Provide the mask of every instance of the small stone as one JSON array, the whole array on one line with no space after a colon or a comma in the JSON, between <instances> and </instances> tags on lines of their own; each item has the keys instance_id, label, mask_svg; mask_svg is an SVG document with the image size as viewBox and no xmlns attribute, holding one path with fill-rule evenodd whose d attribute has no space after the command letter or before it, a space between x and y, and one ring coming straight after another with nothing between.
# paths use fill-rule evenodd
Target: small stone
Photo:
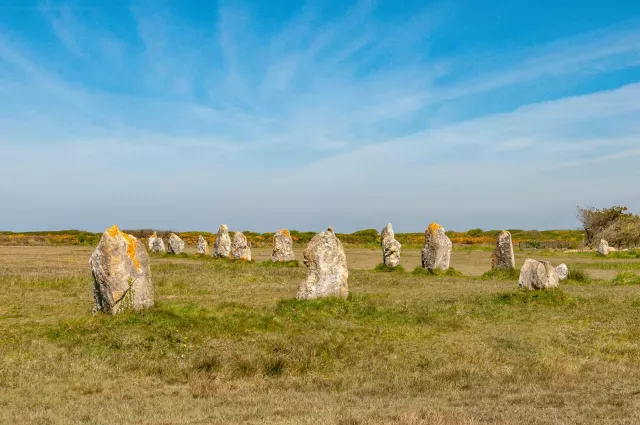
<instances>
[{"instance_id":1,"label":"small stone","mask_svg":"<svg viewBox=\"0 0 640 425\"><path fill-rule=\"evenodd\" d=\"M306 280L300 284L296 295L296 299L315 299L330 296L338 296L346 299L348 295L348 273L346 257L343 246L331 228L326 231L320 232L312 238L304 252L304 263L308 270Z\"/></svg>"},{"instance_id":2,"label":"small stone","mask_svg":"<svg viewBox=\"0 0 640 425\"><path fill-rule=\"evenodd\" d=\"M247 239L245 235L241 232L235 232L231 249L231 254L233 259L245 260L246 261L251 261L251 249L250 244Z\"/></svg>"},{"instance_id":3,"label":"small stone","mask_svg":"<svg viewBox=\"0 0 640 425\"><path fill-rule=\"evenodd\" d=\"M229 258L231 254L231 240L229 236L227 226L224 224L219 227L216 239L214 245L214 257L223 258Z\"/></svg>"},{"instance_id":4,"label":"small stone","mask_svg":"<svg viewBox=\"0 0 640 425\"><path fill-rule=\"evenodd\" d=\"M492 269L502 269L506 270L515 269L515 259L511 235L509 231L504 231L499 234L495 250L493 251L492 260Z\"/></svg>"},{"instance_id":5,"label":"small stone","mask_svg":"<svg viewBox=\"0 0 640 425\"><path fill-rule=\"evenodd\" d=\"M610 250L610 248L608 243L606 240L602 239L600 242L597 250L600 255L606 256L609 254Z\"/></svg>"},{"instance_id":6,"label":"small stone","mask_svg":"<svg viewBox=\"0 0 640 425\"><path fill-rule=\"evenodd\" d=\"M154 291L151 279L150 264L149 257L145 248L134 236L126 234L120 231L116 225L105 231L98 245L92 254L89 263L94 279L94 312L101 311L113 315L126 310L139 310L154 306Z\"/></svg>"},{"instance_id":7,"label":"small stone","mask_svg":"<svg viewBox=\"0 0 640 425\"><path fill-rule=\"evenodd\" d=\"M293 242L290 233L287 229L282 229L277 231L276 231L273 237L273 249L271 257L271 262L285 262L294 261L295 257L292 246Z\"/></svg>"},{"instance_id":8,"label":"small stone","mask_svg":"<svg viewBox=\"0 0 640 425\"><path fill-rule=\"evenodd\" d=\"M566 264L563 263L556 267L556 272L558 275L559 281L563 281L567 279L568 278L569 270Z\"/></svg>"},{"instance_id":9,"label":"small stone","mask_svg":"<svg viewBox=\"0 0 640 425\"><path fill-rule=\"evenodd\" d=\"M431 223L425 232L425 242L422 251L422 268L432 271L436 269L447 270L450 265L450 260L452 248L452 241L446 236L444 228L440 225L436 223Z\"/></svg>"},{"instance_id":10,"label":"small stone","mask_svg":"<svg viewBox=\"0 0 640 425\"><path fill-rule=\"evenodd\" d=\"M519 281L519 287L525 289L538 290L558 287L559 282L559 277L556 270L549 261L539 261L527 258L520 272Z\"/></svg>"},{"instance_id":11,"label":"small stone","mask_svg":"<svg viewBox=\"0 0 640 425\"><path fill-rule=\"evenodd\" d=\"M401 245L395 238L391 223L388 223L386 227L382 229L381 234L381 243L383 255L383 259L384 263L387 267L397 267L400 263Z\"/></svg>"},{"instance_id":12,"label":"small stone","mask_svg":"<svg viewBox=\"0 0 640 425\"><path fill-rule=\"evenodd\" d=\"M168 253L175 254L179 254L183 253L185 244L183 240L175 234L173 232L170 236L168 243Z\"/></svg>"},{"instance_id":13,"label":"small stone","mask_svg":"<svg viewBox=\"0 0 640 425\"><path fill-rule=\"evenodd\" d=\"M152 236L149 239L149 243L148 241L150 251L154 253L162 253L166 252L164 241L163 242L162 238L157 237L157 233L155 231Z\"/></svg>"},{"instance_id":14,"label":"small stone","mask_svg":"<svg viewBox=\"0 0 640 425\"><path fill-rule=\"evenodd\" d=\"M199 236L196 249L196 254L199 255L207 255L208 253L208 243L205 238L201 235L199 235Z\"/></svg>"}]
</instances>

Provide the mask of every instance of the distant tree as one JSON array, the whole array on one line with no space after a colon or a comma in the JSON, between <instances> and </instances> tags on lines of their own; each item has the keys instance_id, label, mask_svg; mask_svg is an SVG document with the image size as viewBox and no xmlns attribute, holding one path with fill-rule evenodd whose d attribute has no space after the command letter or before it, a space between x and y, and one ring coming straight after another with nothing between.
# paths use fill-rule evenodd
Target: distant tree
<instances>
[{"instance_id":1,"label":"distant tree","mask_svg":"<svg viewBox=\"0 0 640 425\"><path fill-rule=\"evenodd\" d=\"M614 246L623 247L634 247L640 245L640 217L628 212L627 206L613 206L613 207L601 209L592 208L584 208L578 207L578 212L577 217L582 224L586 235L586 245L593 247L599 243L600 239L604 239Z\"/></svg>"}]
</instances>

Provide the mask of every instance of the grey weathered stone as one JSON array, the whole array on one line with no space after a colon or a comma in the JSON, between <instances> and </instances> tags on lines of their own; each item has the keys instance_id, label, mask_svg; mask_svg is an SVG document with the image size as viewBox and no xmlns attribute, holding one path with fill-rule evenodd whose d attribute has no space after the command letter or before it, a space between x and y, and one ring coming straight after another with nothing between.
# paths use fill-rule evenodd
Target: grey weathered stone
<instances>
[{"instance_id":1,"label":"grey weathered stone","mask_svg":"<svg viewBox=\"0 0 640 425\"><path fill-rule=\"evenodd\" d=\"M224 224L219 227L216 239L214 245L214 257L225 258L229 258L231 254L231 241L228 232L228 227Z\"/></svg>"},{"instance_id":2,"label":"grey weathered stone","mask_svg":"<svg viewBox=\"0 0 640 425\"><path fill-rule=\"evenodd\" d=\"M390 223L382 229L381 234L381 243L383 255L383 260L385 265L389 267L397 267L400 263L401 245L395 238L391 223Z\"/></svg>"},{"instance_id":3,"label":"grey weathered stone","mask_svg":"<svg viewBox=\"0 0 640 425\"><path fill-rule=\"evenodd\" d=\"M569 270L566 264L563 263L556 267L556 272L558 275L559 281L562 281L567 279L568 278Z\"/></svg>"},{"instance_id":4,"label":"grey weathered stone","mask_svg":"<svg viewBox=\"0 0 640 425\"><path fill-rule=\"evenodd\" d=\"M444 228L440 225L436 223L431 223L425 232L425 242L422 251L422 268L429 270L433 270L437 269L446 270L449 268L452 248L451 240L446 236Z\"/></svg>"},{"instance_id":5,"label":"grey weathered stone","mask_svg":"<svg viewBox=\"0 0 640 425\"><path fill-rule=\"evenodd\" d=\"M201 235L199 235L199 236L196 248L196 254L199 255L207 255L208 253L208 243L205 238Z\"/></svg>"},{"instance_id":6,"label":"grey weathered stone","mask_svg":"<svg viewBox=\"0 0 640 425\"><path fill-rule=\"evenodd\" d=\"M154 305L154 292L151 277L149 256L143 244L134 237L120 231L116 225L105 231L98 245L92 254L89 263L94 279L94 312L101 311L114 315L122 311L143 309Z\"/></svg>"},{"instance_id":7,"label":"grey weathered stone","mask_svg":"<svg viewBox=\"0 0 640 425\"><path fill-rule=\"evenodd\" d=\"M172 233L169 238L167 246L168 246L168 250L167 248L168 253L175 254L179 254L183 253L185 244L183 240L178 236L176 234Z\"/></svg>"},{"instance_id":8,"label":"grey weathered stone","mask_svg":"<svg viewBox=\"0 0 640 425\"><path fill-rule=\"evenodd\" d=\"M296 299L313 299L331 296L339 296L345 299L348 295L348 273L346 256L342 245L331 227L326 231L320 232L313 237L304 252L304 263L308 268L306 280L300 284L296 295Z\"/></svg>"},{"instance_id":9,"label":"grey weathered stone","mask_svg":"<svg viewBox=\"0 0 640 425\"><path fill-rule=\"evenodd\" d=\"M600 242L597 250L600 255L607 256L610 252L610 248L608 243L606 240L602 239Z\"/></svg>"},{"instance_id":10,"label":"grey weathered stone","mask_svg":"<svg viewBox=\"0 0 640 425\"><path fill-rule=\"evenodd\" d=\"M149 248L151 252L156 253L162 253L166 252L165 245L163 240L157 236L156 232L154 232L152 236L149 239Z\"/></svg>"},{"instance_id":11,"label":"grey weathered stone","mask_svg":"<svg viewBox=\"0 0 640 425\"><path fill-rule=\"evenodd\" d=\"M539 261L527 258L520 272L519 281L519 287L525 289L529 289L538 290L558 287L559 282L559 277L556 270L549 261Z\"/></svg>"},{"instance_id":12,"label":"grey weathered stone","mask_svg":"<svg viewBox=\"0 0 640 425\"><path fill-rule=\"evenodd\" d=\"M244 234L240 232L235 232L232 245L231 246L231 254L233 259L237 259L242 260L251 261L251 249L250 244Z\"/></svg>"},{"instance_id":13,"label":"grey weathered stone","mask_svg":"<svg viewBox=\"0 0 640 425\"><path fill-rule=\"evenodd\" d=\"M290 233L287 229L282 229L277 231L276 231L273 237L273 249L271 257L271 262L283 262L294 261L295 257L292 246L293 242Z\"/></svg>"},{"instance_id":14,"label":"grey weathered stone","mask_svg":"<svg viewBox=\"0 0 640 425\"><path fill-rule=\"evenodd\" d=\"M507 270L511 269L515 269L515 259L511 235L509 231L504 231L499 234L496 245L496 247L493 252L492 259L492 269L503 269Z\"/></svg>"}]
</instances>

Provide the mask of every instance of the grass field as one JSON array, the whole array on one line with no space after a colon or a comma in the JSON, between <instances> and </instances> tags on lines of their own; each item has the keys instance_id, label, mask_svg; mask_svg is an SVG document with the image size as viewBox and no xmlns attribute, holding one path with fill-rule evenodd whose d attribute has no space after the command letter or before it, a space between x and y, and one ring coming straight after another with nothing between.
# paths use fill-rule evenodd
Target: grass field
<instances>
[{"instance_id":1,"label":"grass field","mask_svg":"<svg viewBox=\"0 0 640 425\"><path fill-rule=\"evenodd\" d=\"M519 292L515 281L479 278L488 268L491 253L484 250L454 250L452 265L466 276L438 277L410 273L419 262L419 250L403 251L404 273L373 272L380 259L379 249L348 249L350 298L300 302L292 299L306 272L304 267L273 267L260 264L270 252L255 249L253 264L207 259L154 256L151 264L158 306L146 312L118 316L92 315L92 281L87 262L92 249L85 247L4 247L0 247L0 424L225 424L229 423L336 424L640 424L640 284L632 275L640 270L638 259L601 259L588 254L546 253L543 259L584 269L595 281L562 283L560 290L533 293ZM534 253L518 253L518 265ZM625 272L625 279L613 280L619 272Z\"/></svg>"}]
</instances>

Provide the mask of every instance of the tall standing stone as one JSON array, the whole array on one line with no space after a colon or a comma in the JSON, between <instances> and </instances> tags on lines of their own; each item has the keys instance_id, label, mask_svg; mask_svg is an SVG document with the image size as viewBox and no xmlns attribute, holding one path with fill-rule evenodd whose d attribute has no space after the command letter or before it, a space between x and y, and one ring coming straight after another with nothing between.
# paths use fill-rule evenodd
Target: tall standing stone
<instances>
[{"instance_id":1,"label":"tall standing stone","mask_svg":"<svg viewBox=\"0 0 640 425\"><path fill-rule=\"evenodd\" d=\"M339 296L345 299L348 295L348 273L346 256L342 245L331 227L326 231L320 232L313 237L304 252L304 263L308 268L306 280L300 284L296 295L296 299L313 299L331 296Z\"/></svg>"},{"instance_id":2,"label":"tall standing stone","mask_svg":"<svg viewBox=\"0 0 640 425\"><path fill-rule=\"evenodd\" d=\"M185 244L183 240L178 236L176 234L172 233L170 236L168 243L168 253L175 254L179 254L183 253Z\"/></svg>"},{"instance_id":3,"label":"tall standing stone","mask_svg":"<svg viewBox=\"0 0 640 425\"><path fill-rule=\"evenodd\" d=\"M207 255L208 253L208 243L205 238L201 235L199 235L199 236L196 249L196 254L199 255Z\"/></svg>"},{"instance_id":4,"label":"tall standing stone","mask_svg":"<svg viewBox=\"0 0 640 425\"><path fill-rule=\"evenodd\" d=\"M502 231L498 237L496 247L493 252L492 259L492 269L499 269L508 270L515 269L515 259L511 234L507 231Z\"/></svg>"},{"instance_id":5,"label":"tall standing stone","mask_svg":"<svg viewBox=\"0 0 640 425\"><path fill-rule=\"evenodd\" d=\"M101 311L114 315L121 311L142 309L154 306L154 292L151 277L149 257L145 248L134 236L122 233L116 225L105 231L98 245L92 254L89 263L94 279L94 311Z\"/></svg>"},{"instance_id":6,"label":"tall standing stone","mask_svg":"<svg viewBox=\"0 0 640 425\"><path fill-rule=\"evenodd\" d=\"M216 239L214 245L214 257L223 258L229 258L231 254L231 241L228 232L228 227L224 224L219 228Z\"/></svg>"},{"instance_id":7,"label":"tall standing stone","mask_svg":"<svg viewBox=\"0 0 640 425\"><path fill-rule=\"evenodd\" d=\"M452 248L452 242L447 236L443 227L436 223L431 223L425 232L425 242L422 251L422 268L432 271L436 269L447 270L450 265L450 260Z\"/></svg>"},{"instance_id":8,"label":"tall standing stone","mask_svg":"<svg viewBox=\"0 0 640 425\"><path fill-rule=\"evenodd\" d=\"M381 243L383 255L383 259L384 263L387 267L395 267L399 265L400 261L401 245L395 238L391 223L390 223L382 229L381 234Z\"/></svg>"},{"instance_id":9,"label":"tall standing stone","mask_svg":"<svg viewBox=\"0 0 640 425\"><path fill-rule=\"evenodd\" d=\"M250 244L247 239L245 235L241 232L235 232L232 245L231 246L231 254L233 259L245 260L246 261L251 261L251 249Z\"/></svg>"},{"instance_id":10,"label":"tall standing stone","mask_svg":"<svg viewBox=\"0 0 640 425\"><path fill-rule=\"evenodd\" d=\"M295 257L292 246L293 242L290 233L287 229L282 229L277 231L276 231L273 237L273 249L271 257L271 262L285 262L294 261Z\"/></svg>"},{"instance_id":11,"label":"tall standing stone","mask_svg":"<svg viewBox=\"0 0 640 425\"><path fill-rule=\"evenodd\" d=\"M523 289L539 290L557 287L559 283L559 277L556 270L549 261L539 261L527 258L520 272L519 281L519 287Z\"/></svg>"},{"instance_id":12,"label":"tall standing stone","mask_svg":"<svg viewBox=\"0 0 640 425\"><path fill-rule=\"evenodd\" d=\"M603 239L602 238L599 244L597 252L601 255L606 256L611 252L611 250L607 241Z\"/></svg>"}]
</instances>

